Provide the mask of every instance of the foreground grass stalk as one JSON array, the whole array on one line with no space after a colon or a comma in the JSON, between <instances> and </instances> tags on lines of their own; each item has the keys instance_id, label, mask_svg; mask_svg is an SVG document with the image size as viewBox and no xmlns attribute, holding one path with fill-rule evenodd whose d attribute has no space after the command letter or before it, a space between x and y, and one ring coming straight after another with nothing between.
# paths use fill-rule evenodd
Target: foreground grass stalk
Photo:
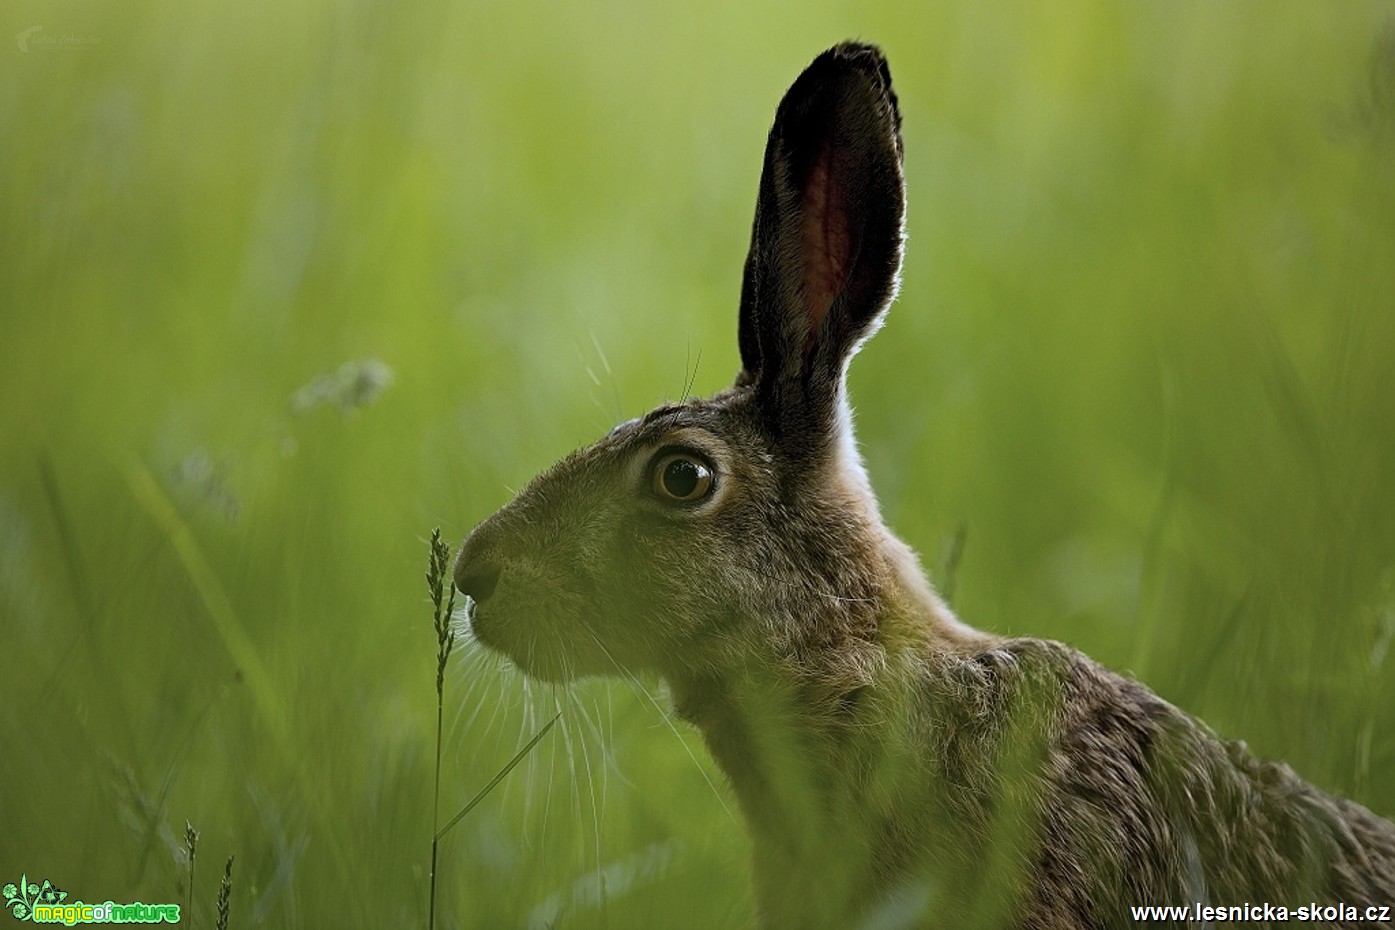
<instances>
[{"instance_id":1,"label":"foreground grass stalk","mask_svg":"<svg viewBox=\"0 0 1395 930\"><path fill-rule=\"evenodd\" d=\"M431 533L429 562L426 579L434 610L433 617L438 646L436 680L437 708L434 784L433 795L433 833L430 870L429 928L434 929L435 902L438 849L441 833L438 829L443 719L443 692L445 668L454 645L455 634L449 621L454 608L455 588L447 579L450 552L448 546L441 540L439 527Z\"/></svg>"},{"instance_id":2,"label":"foreground grass stalk","mask_svg":"<svg viewBox=\"0 0 1395 930\"><path fill-rule=\"evenodd\" d=\"M216 930L227 930L230 911L230 905L229 901L232 888L232 871L234 859L234 855L229 855L220 884L216 907L217 913Z\"/></svg>"},{"instance_id":3,"label":"foreground grass stalk","mask_svg":"<svg viewBox=\"0 0 1395 930\"><path fill-rule=\"evenodd\" d=\"M492 791L538 744L560 718L560 712L538 731L446 825L439 826L440 781L443 727L443 700L445 668L455 643L455 633L450 623L455 601L455 588L449 579L450 549L440 538L440 530L436 527L430 536L430 552L426 580L433 606L433 618L438 646L436 680L437 708L435 765L433 799L433 833L431 850L428 929L434 930L437 863L440 840Z\"/></svg>"},{"instance_id":4,"label":"foreground grass stalk","mask_svg":"<svg viewBox=\"0 0 1395 930\"><path fill-rule=\"evenodd\" d=\"M190 822L186 821L186 829L184 837L188 864L185 913L188 918L192 918L192 902L195 868L196 851L199 837L199 833L195 830Z\"/></svg>"}]
</instances>

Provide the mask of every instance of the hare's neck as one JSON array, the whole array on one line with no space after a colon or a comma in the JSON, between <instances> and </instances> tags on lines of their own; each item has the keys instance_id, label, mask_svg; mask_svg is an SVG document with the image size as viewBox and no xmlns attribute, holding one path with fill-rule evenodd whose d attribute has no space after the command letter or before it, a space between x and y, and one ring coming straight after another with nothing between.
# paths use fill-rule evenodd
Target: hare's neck
<instances>
[{"instance_id":1,"label":"hare's neck","mask_svg":"<svg viewBox=\"0 0 1395 930\"><path fill-rule=\"evenodd\" d=\"M904 812L897 812L909 793L921 794L940 780L943 760L933 756L935 722L927 704L927 681L949 654L967 654L993 645L992 639L959 623L926 583L910 551L888 535L888 551L903 562L889 572L897 577L878 597L875 637L828 642L820 647L804 643L798 655L769 655L720 674L669 679L679 714L700 728L711 752L734 786L753 838L758 888L764 908L774 907L790 926L802 918L801 901L811 879L831 901L854 902L911 849Z\"/></svg>"},{"instance_id":2,"label":"hare's neck","mask_svg":"<svg viewBox=\"0 0 1395 930\"><path fill-rule=\"evenodd\" d=\"M922 758L926 743L912 739L917 711L910 681L875 684L830 705L825 694L811 690L795 676L748 675L736 680L692 680L672 687L680 714L696 724L737 795L752 841L755 890L763 927L846 927L897 865L914 856L913 843L896 810L902 786L915 793L944 779L935 761Z\"/></svg>"},{"instance_id":3,"label":"hare's neck","mask_svg":"<svg viewBox=\"0 0 1395 930\"><path fill-rule=\"evenodd\" d=\"M709 749L732 784L753 837L758 859L781 854L792 861L805 860L825 843L828 832L843 821L859 819L848 803L857 797L856 787L849 779L854 755L852 727L859 716L858 695L849 695L845 707L830 706L824 695L810 692L808 686L789 677L748 674L736 680L694 680L672 685L678 713L700 728Z\"/></svg>"},{"instance_id":4,"label":"hare's neck","mask_svg":"<svg viewBox=\"0 0 1395 930\"><path fill-rule=\"evenodd\" d=\"M854 782L878 761L871 756L904 757L923 736L922 703L928 679L947 656L972 654L993 647L998 640L960 623L922 580L922 589L899 593L893 609L881 611L875 637L852 636L818 645L803 643L796 654L765 655L717 673L667 676L678 715L700 728L712 754L731 781L753 825L781 829L790 821L807 817L810 808L836 812L860 790Z\"/></svg>"}]
</instances>

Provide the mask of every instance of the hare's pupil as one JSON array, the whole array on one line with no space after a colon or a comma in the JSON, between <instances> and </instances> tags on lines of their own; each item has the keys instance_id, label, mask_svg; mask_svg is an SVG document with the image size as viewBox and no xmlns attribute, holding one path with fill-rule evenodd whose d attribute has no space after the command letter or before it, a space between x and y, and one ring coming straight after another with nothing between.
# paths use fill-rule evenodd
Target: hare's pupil
<instances>
[{"instance_id":1,"label":"hare's pupil","mask_svg":"<svg viewBox=\"0 0 1395 930\"><path fill-rule=\"evenodd\" d=\"M701 472L696 463L686 459L675 459L668 464L664 472L663 482L665 490L674 497L680 499L685 499L693 495L697 488L701 477Z\"/></svg>"}]
</instances>

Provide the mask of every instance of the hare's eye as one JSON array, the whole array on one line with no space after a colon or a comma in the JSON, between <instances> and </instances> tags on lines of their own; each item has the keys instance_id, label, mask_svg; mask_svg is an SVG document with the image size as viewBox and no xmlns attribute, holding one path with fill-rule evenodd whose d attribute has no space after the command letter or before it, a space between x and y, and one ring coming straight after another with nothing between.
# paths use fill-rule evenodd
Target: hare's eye
<instances>
[{"instance_id":1,"label":"hare's eye","mask_svg":"<svg viewBox=\"0 0 1395 930\"><path fill-rule=\"evenodd\" d=\"M713 476L708 466L693 456L685 453L673 453L660 457L654 466L652 482L654 492L663 499L684 503L697 501L709 492L713 483Z\"/></svg>"}]
</instances>

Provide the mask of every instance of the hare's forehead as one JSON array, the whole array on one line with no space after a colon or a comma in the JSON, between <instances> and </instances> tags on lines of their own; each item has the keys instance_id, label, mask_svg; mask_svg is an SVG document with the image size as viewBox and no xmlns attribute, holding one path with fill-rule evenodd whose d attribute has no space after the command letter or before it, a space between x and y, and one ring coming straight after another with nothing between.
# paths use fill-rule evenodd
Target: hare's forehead
<instances>
[{"instance_id":1,"label":"hare's forehead","mask_svg":"<svg viewBox=\"0 0 1395 930\"><path fill-rule=\"evenodd\" d=\"M748 446L753 438L743 416L726 405L700 401L691 401L684 404L666 405L615 426L597 445L621 456L643 455L670 446L687 448L714 458L725 458L731 450Z\"/></svg>"}]
</instances>

